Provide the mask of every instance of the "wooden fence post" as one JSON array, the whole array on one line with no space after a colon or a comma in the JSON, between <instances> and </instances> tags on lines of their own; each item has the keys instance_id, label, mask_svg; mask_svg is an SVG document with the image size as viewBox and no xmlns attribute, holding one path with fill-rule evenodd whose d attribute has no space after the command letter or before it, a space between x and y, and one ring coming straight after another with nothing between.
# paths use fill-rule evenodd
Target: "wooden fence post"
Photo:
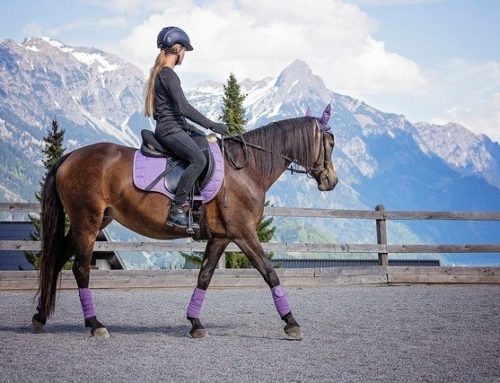
<instances>
[{"instance_id":1,"label":"wooden fence post","mask_svg":"<svg viewBox=\"0 0 500 383\"><path fill-rule=\"evenodd\" d=\"M386 221L385 217L380 219L376 219L377 243L379 245L387 245L387 240ZM389 264L388 259L388 255L387 251L382 253L378 253L378 261L379 265L384 266L388 266ZM385 211L384 205L377 205L375 209L377 211L381 211L381 212Z\"/></svg>"},{"instance_id":2,"label":"wooden fence post","mask_svg":"<svg viewBox=\"0 0 500 383\"><path fill-rule=\"evenodd\" d=\"M224 252L221 256L217 266L218 269L223 269L227 268L225 266L226 261L225 260L226 256L225 258L225 254Z\"/></svg>"}]
</instances>

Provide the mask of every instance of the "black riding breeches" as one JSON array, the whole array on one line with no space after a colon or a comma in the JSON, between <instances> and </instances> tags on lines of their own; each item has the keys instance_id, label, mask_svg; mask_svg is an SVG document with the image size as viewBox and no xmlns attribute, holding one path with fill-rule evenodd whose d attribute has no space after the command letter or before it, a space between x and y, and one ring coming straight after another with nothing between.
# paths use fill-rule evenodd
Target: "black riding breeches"
<instances>
[{"instance_id":1,"label":"black riding breeches","mask_svg":"<svg viewBox=\"0 0 500 383\"><path fill-rule=\"evenodd\" d=\"M167 129L159 129L155 130L155 136L160 143L167 148L181 160L188 164L179 181L176 191L176 195L174 201L177 204L184 204L188 198L189 193L192 189L194 184L206 166L206 158L204 153L188 133L183 130L175 133L169 133Z\"/></svg>"}]
</instances>

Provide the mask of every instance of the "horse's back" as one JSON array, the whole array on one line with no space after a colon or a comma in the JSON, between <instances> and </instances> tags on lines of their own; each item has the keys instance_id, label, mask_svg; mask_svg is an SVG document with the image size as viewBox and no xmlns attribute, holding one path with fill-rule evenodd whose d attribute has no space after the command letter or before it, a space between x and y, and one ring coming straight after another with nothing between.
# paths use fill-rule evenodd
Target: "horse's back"
<instances>
[{"instance_id":1,"label":"horse's back","mask_svg":"<svg viewBox=\"0 0 500 383\"><path fill-rule=\"evenodd\" d=\"M67 194L64 192L70 190L72 194L86 195L95 194L105 195L109 194L111 186L119 187L120 183L126 181L131 182L132 178L132 166L133 156L136 149L111 143L98 143L80 148L71 153L59 169L57 173L57 188L60 193Z\"/></svg>"}]
</instances>

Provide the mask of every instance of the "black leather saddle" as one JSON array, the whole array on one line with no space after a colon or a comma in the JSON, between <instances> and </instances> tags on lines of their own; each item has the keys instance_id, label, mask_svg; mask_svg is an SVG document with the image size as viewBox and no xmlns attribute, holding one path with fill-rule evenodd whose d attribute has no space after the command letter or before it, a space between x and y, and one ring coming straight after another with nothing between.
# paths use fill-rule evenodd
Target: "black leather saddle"
<instances>
[{"instance_id":1,"label":"black leather saddle","mask_svg":"<svg viewBox=\"0 0 500 383\"><path fill-rule=\"evenodd\" d=\"M162 158L167 158L165 170L161 173L158 176L145 190L149 190L155 186L163 177L165 186L170 192L175 193L180 179L187 166L187 164L179 159L171 152L167 148L163 147L150 130L144 129L141 130L142 142L140 150L142 154L149 157ZM195 194L198 194L210 180L214 171L214 160L213 155L208 144L207 137L199 133L195 133L190 135L200 148L201 148L207 159L207 164L200 176L195 184Z\"/></svg>"}]
</instances>

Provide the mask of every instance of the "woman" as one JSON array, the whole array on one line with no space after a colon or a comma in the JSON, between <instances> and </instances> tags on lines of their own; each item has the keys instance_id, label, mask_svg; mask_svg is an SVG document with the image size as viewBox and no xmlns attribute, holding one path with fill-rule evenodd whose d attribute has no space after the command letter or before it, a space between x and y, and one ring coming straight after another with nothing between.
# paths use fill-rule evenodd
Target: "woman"
<instances>
[{"instance_id":1,"label":"woman","mask_svg":"<svg viewBox=\"0 0 500 383\"><path fill-rule=\"evenodd\" d=\"M184 208L194 184L206 165L206 158L202 151L189 134L195 128L186 122L186 118L200 125L217 133L224 134L228 132L228 126L209 120L189 104L182 90L179 79L173 69L177 65L181 65L186 51L193 50L188 36L182 29L175 27L168 27L161 30L157 38L157 45L160 50L149 76L145 104L145 116L152 117L156 120L155 135L158 141L188 165L179 182L174 201L165 224L182 228L188 227L188 218Z\"/></svg>"}]
</instances>

